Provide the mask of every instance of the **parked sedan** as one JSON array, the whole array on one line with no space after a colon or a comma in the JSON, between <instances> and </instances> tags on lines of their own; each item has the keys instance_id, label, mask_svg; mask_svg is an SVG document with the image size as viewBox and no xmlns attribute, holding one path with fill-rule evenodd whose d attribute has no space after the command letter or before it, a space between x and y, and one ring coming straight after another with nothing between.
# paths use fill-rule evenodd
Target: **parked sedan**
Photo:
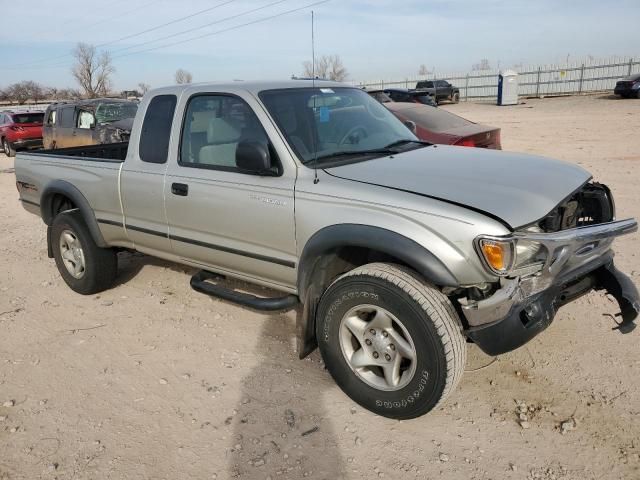
<instances>
[{"instance_id":1,"label":"parked sedan","mask_svg":"<svg viewBox=\"0 0 640 480\"><path fill-rule=\"evenodd\" d=\"M390 101L397 102L415 103L433 106L437 106L436 102L431 94L424 92L413 90L398 88L386 88L388 89L371 90L367 92L382 103L384 103L389 100L382 99L382 95L386 96Z\"/></svg>"},{"instance_id":2,"label":"parked sedan","mask_svg":"<svg viewBox=\"0 0 640 480\"><path fill-rule=\"evenodd\" d=\"M10 157L15 156L16 150L42 147L42 135L43 111L18 112L6 111L0 113L0 143L6 155Z\"/></svg>"},{"instance_id":3,"label":"parked sedan","mask_svg":"<svg viewBox=\"0 0 640 480\"><path fill-rule=\"evenodd\" d=\"M617 82L614 90L614 94L619 95L625 98L640 98L640 74L635 74Z\"/></svg>"},{"instance_id":4,"label":"parked sedan","mask_svg":"<svg viewBox=\"0 0 640 480\"><path fill-rule=\"evenodd\" d=\"M420 139L431 143L495 149L501 149L500 129L487 125L475 123L447 111L429 106L412 103L389 102L384 104L393 114L411 128Z\"/></svg>"}]
</instances>

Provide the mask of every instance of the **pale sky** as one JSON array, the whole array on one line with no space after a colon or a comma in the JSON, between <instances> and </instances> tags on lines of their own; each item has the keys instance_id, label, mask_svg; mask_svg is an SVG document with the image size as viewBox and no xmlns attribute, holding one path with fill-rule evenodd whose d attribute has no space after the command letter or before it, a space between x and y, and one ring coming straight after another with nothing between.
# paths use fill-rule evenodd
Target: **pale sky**
<instances>
[{"instance_id":1,"label":"pale sky","mask_svg":"<svg viewBox=\"0 0 640 480\"><path fill-rule=\"evenodd\" d=\"M316 20L316 54L339 54L347 68L350 81L402 79L416 74L421 63L442 73L467 71L482 58L487 58L493 67L507 67L517 64L554 63L588 56L601 57L632 55L640 56L637 30L640 23L640 0L619 0L612 2L585 0L510 0L423 0L331 1L261 22L226 31L221 31L315 3L320 0L161 0L82 1L78 0L0 0L0 88L21 80L34 80L47 86L76 87L70 72L72 61L70 52L78 41L91 43L111 52L116 70L113 78L115 90L132 89L141 81L157 87L173 83L175 69L183 68L191 72L196 82L241 79L285 79L302 72L302 62L311 58L310 9L314 9ZM168 44L215 32L219 33L176 45ZM176 20L194 14L190 19Z\"/></svg>"}]
</instances>

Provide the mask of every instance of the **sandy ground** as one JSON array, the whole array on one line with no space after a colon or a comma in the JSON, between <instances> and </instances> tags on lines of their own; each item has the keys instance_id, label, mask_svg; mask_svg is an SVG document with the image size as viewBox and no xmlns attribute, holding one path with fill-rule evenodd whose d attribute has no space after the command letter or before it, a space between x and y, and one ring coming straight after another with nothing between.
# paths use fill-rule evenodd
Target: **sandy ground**
<instances>
[{"instance_id":1,"label":"sandy ground","mask_svg":"<svg viewBox=\"0 0 640 480\"><path fill-rule=\"evenodd\" d=\"M552 326L524 348L493 360L471 346L467 373L445 406L420 419L399 422L377 417L355 405L335 386L315 352L308 360L298 361L294 349L294 314L263 315L196 293L189 288L189 269L139 255L121 254L120 279L116 288L97 296L81 297L66 287L45 252L45 227L39 218L28 214L18 204L12 160L0 155L0 474L0 480L43 479L369 479L379 477L398 479L640 479L640 330L625 336L611 330L614 322L604 313L617 311L605 295L594 293L563 309ZM620 101L605 96L532 100L516 107L464 104L443 107L471 119L501 127L504 149L548 155L583 165L614 190L619 217L640 216L640 139L638 135L640 101ZM617 265L640 281L637 234L617 241ZM527 408L528 429L519 425L518 412Z\"/></svg>"}]
</instances>

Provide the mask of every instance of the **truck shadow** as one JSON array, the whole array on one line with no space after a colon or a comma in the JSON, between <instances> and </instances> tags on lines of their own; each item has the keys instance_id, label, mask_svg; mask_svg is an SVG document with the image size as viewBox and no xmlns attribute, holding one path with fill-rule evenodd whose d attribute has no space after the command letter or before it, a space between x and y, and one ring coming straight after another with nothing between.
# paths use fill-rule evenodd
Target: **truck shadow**
<instances>
[{"instance_id":1,"label":"truck shadow","mask_svg":"<svg viewBox=\"0 0 640 480\"><path fill-rule=\"evenodd\" d=\"M229 478L254 479L278 478L289 479L309 478L333 480L344 478L344 466L339 447L332 429L328 411L323 404L323 391L331 384L322 369L311 363L299 361L292 347L293 329L285 314L270 316L264 323L256 346L256 367L243 379L240 400L233 418L233 432L227 452Z\"/></svg>"}]
</instances>

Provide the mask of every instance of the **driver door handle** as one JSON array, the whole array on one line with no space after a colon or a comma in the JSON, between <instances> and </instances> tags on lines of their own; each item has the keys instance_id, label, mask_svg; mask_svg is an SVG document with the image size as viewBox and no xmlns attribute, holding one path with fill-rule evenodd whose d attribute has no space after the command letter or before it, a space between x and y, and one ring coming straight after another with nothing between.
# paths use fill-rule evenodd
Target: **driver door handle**
<instances>
[{"instance_id":1,"label":"driver door handle","mask_svg":"<svg viewBox=\"0 0 640 480\"><path fill-rule=\"evenodd\" d=\"M171 188L171 190L172 194L180 196L187 196L188 194L188 186L187 184L177 183L172 183Z\"/></svg>"}]
</instances>

